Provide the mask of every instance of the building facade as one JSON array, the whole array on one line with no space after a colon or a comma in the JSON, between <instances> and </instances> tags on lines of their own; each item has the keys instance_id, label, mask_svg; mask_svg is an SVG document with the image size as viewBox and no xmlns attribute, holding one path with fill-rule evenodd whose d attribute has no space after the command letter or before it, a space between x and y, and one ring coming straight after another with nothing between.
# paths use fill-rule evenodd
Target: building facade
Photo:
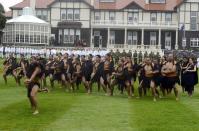
<instances>
[{"instance_id":1,"label":"building facade","mask_svg":"<svg viewBox=\"0 0 199 131\"><path fill-rule=\"evenodd\" d=\"M152 50L157 50L166 49L170 50L175 49L197 49L199 46L199 0L36 0L36 16L50 23L51 25L51 35L53 39L53 44L56 46L75 47L80 43L85 45L84 46L100 48L121 49ZM29 5L30 1L28 0L23 0L25 1L11 7L13 18L21 15L22 8Z\"/></svg>"}]
</instances>

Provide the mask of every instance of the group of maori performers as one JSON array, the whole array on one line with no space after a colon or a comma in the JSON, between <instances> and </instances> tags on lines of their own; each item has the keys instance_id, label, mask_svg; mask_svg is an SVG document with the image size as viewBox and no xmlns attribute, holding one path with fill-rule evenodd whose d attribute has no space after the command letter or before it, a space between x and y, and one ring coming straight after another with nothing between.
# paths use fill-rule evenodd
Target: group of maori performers
<instances>
[{"instance_id":1,"label":"group of maori performers","mask_svg":"<svg viewBox=\"0 0 199 131\"><path fill-rule=\"evenodd\" d=\"M36 95L38 91L43 91L47 92L50 90L47 88L47 80L51 81L50 82L51 90L55 90L54 82L57 81L65 91L74 92L83 86L85 89L86 93L91 94L93 90L95 84L97 84L98 92L102 88L106 95L110 96L114 96L114 89L118 89L122 95L125 90L129 98L133 97L135 92L135 87L138 88L138 94L137 98L144 96L151 90L154 102L158 98L165 97L165 95L170 94L173 89L177 101L179 98L179 93L177 85L181 85L183 90L187 92L190 97L192 96L194 90L194 86L198 83L197 68L193 58L189 57L185 57L180 60L176 60L172 54L162 57L153 58L153 59L148 56L141 60L134 58L128 54L119 57L111 52L103 56L98 55L94 56L91 54L86 56L82 55L68 55L67 53L63 54L60 53L56 55L47 58L43 58L39 55L33 55L30 59L26 59L22 53L19 60L16 59L12 53L3 63L4 67L3 77L7 85L7 76L12 75L19 86L21 84L21 80L24 76L24 82L27 88L29 101L33 110L33 114L38 114ZM138 84L134 84L138 79Z\"/></svg>"}]
</instances>

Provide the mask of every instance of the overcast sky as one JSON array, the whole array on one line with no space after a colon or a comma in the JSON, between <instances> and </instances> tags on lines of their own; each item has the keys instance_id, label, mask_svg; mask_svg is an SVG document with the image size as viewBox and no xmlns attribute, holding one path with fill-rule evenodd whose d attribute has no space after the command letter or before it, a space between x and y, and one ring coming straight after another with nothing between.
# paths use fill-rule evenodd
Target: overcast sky
<instances>
[{"instance_id":1,"label":"overcast sky","mask_svg":"<svg viewBox=\"0 0 199 131\"><path fill-rule=\"evenodd\" d=\"M24 0L0 0L0 2L4 7L5 11L9 11L9 7L10 7Z\"/></svg>"}]
</instances>

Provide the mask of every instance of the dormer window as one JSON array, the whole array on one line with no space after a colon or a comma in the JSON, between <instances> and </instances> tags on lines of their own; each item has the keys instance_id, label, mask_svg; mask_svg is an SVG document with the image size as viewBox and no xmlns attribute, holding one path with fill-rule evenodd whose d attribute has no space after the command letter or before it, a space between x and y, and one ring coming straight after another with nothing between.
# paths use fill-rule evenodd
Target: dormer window
<instances>
[{"instance_id":1,"label":"dormer window","mask_svg":"<svg viewBox=\"0 0 199 131\"><path fill-rule=\"evenodd\" d=\"M115 0L100 0L100 2L115 2Z\"/></svg>"},{"instance_id":2,"label":"dormer window","mask_svg":"<svg viewBox=\"0 0 199 131\"><path fill-rule=\"evenodd\" d=\"M158 3L165 4L166 2L166 0L150 0L150 3L157 3L160 4Z\"/></svg>"}]
</instances>

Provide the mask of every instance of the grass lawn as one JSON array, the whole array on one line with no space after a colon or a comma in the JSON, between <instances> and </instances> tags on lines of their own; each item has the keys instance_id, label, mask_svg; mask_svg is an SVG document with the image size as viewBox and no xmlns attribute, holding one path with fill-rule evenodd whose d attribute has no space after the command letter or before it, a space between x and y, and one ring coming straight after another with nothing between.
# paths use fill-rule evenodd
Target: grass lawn
<instances>
[{"instance_id":1,"label":"grass lawn","mask_svg":"<svg viewBox=\"0 0 199 131\"><path fill-rule=\"evenodd\" d=\"M39 93L38 95L40 114L36 116L32 116L26 94L26 90L24 86L17 87L12 77L8 77L8 85L5 85L2 78L2 74L0 74L0 131L135 131L199 131L199 91L197 88L193 97L189 98L186 94L180 93L180 101L176 102L173 93L166 98L160 99L156 102L152 102L151 94L141 99L127 99L127 95L120 95L117 90L114 97L109 97L105 96L102 90L99 94L95 89L93 94L89 95L85 94L83 87L76 93L67 93L57 85L56 88L49 93Z\"/></svg>"}]
</instances>

